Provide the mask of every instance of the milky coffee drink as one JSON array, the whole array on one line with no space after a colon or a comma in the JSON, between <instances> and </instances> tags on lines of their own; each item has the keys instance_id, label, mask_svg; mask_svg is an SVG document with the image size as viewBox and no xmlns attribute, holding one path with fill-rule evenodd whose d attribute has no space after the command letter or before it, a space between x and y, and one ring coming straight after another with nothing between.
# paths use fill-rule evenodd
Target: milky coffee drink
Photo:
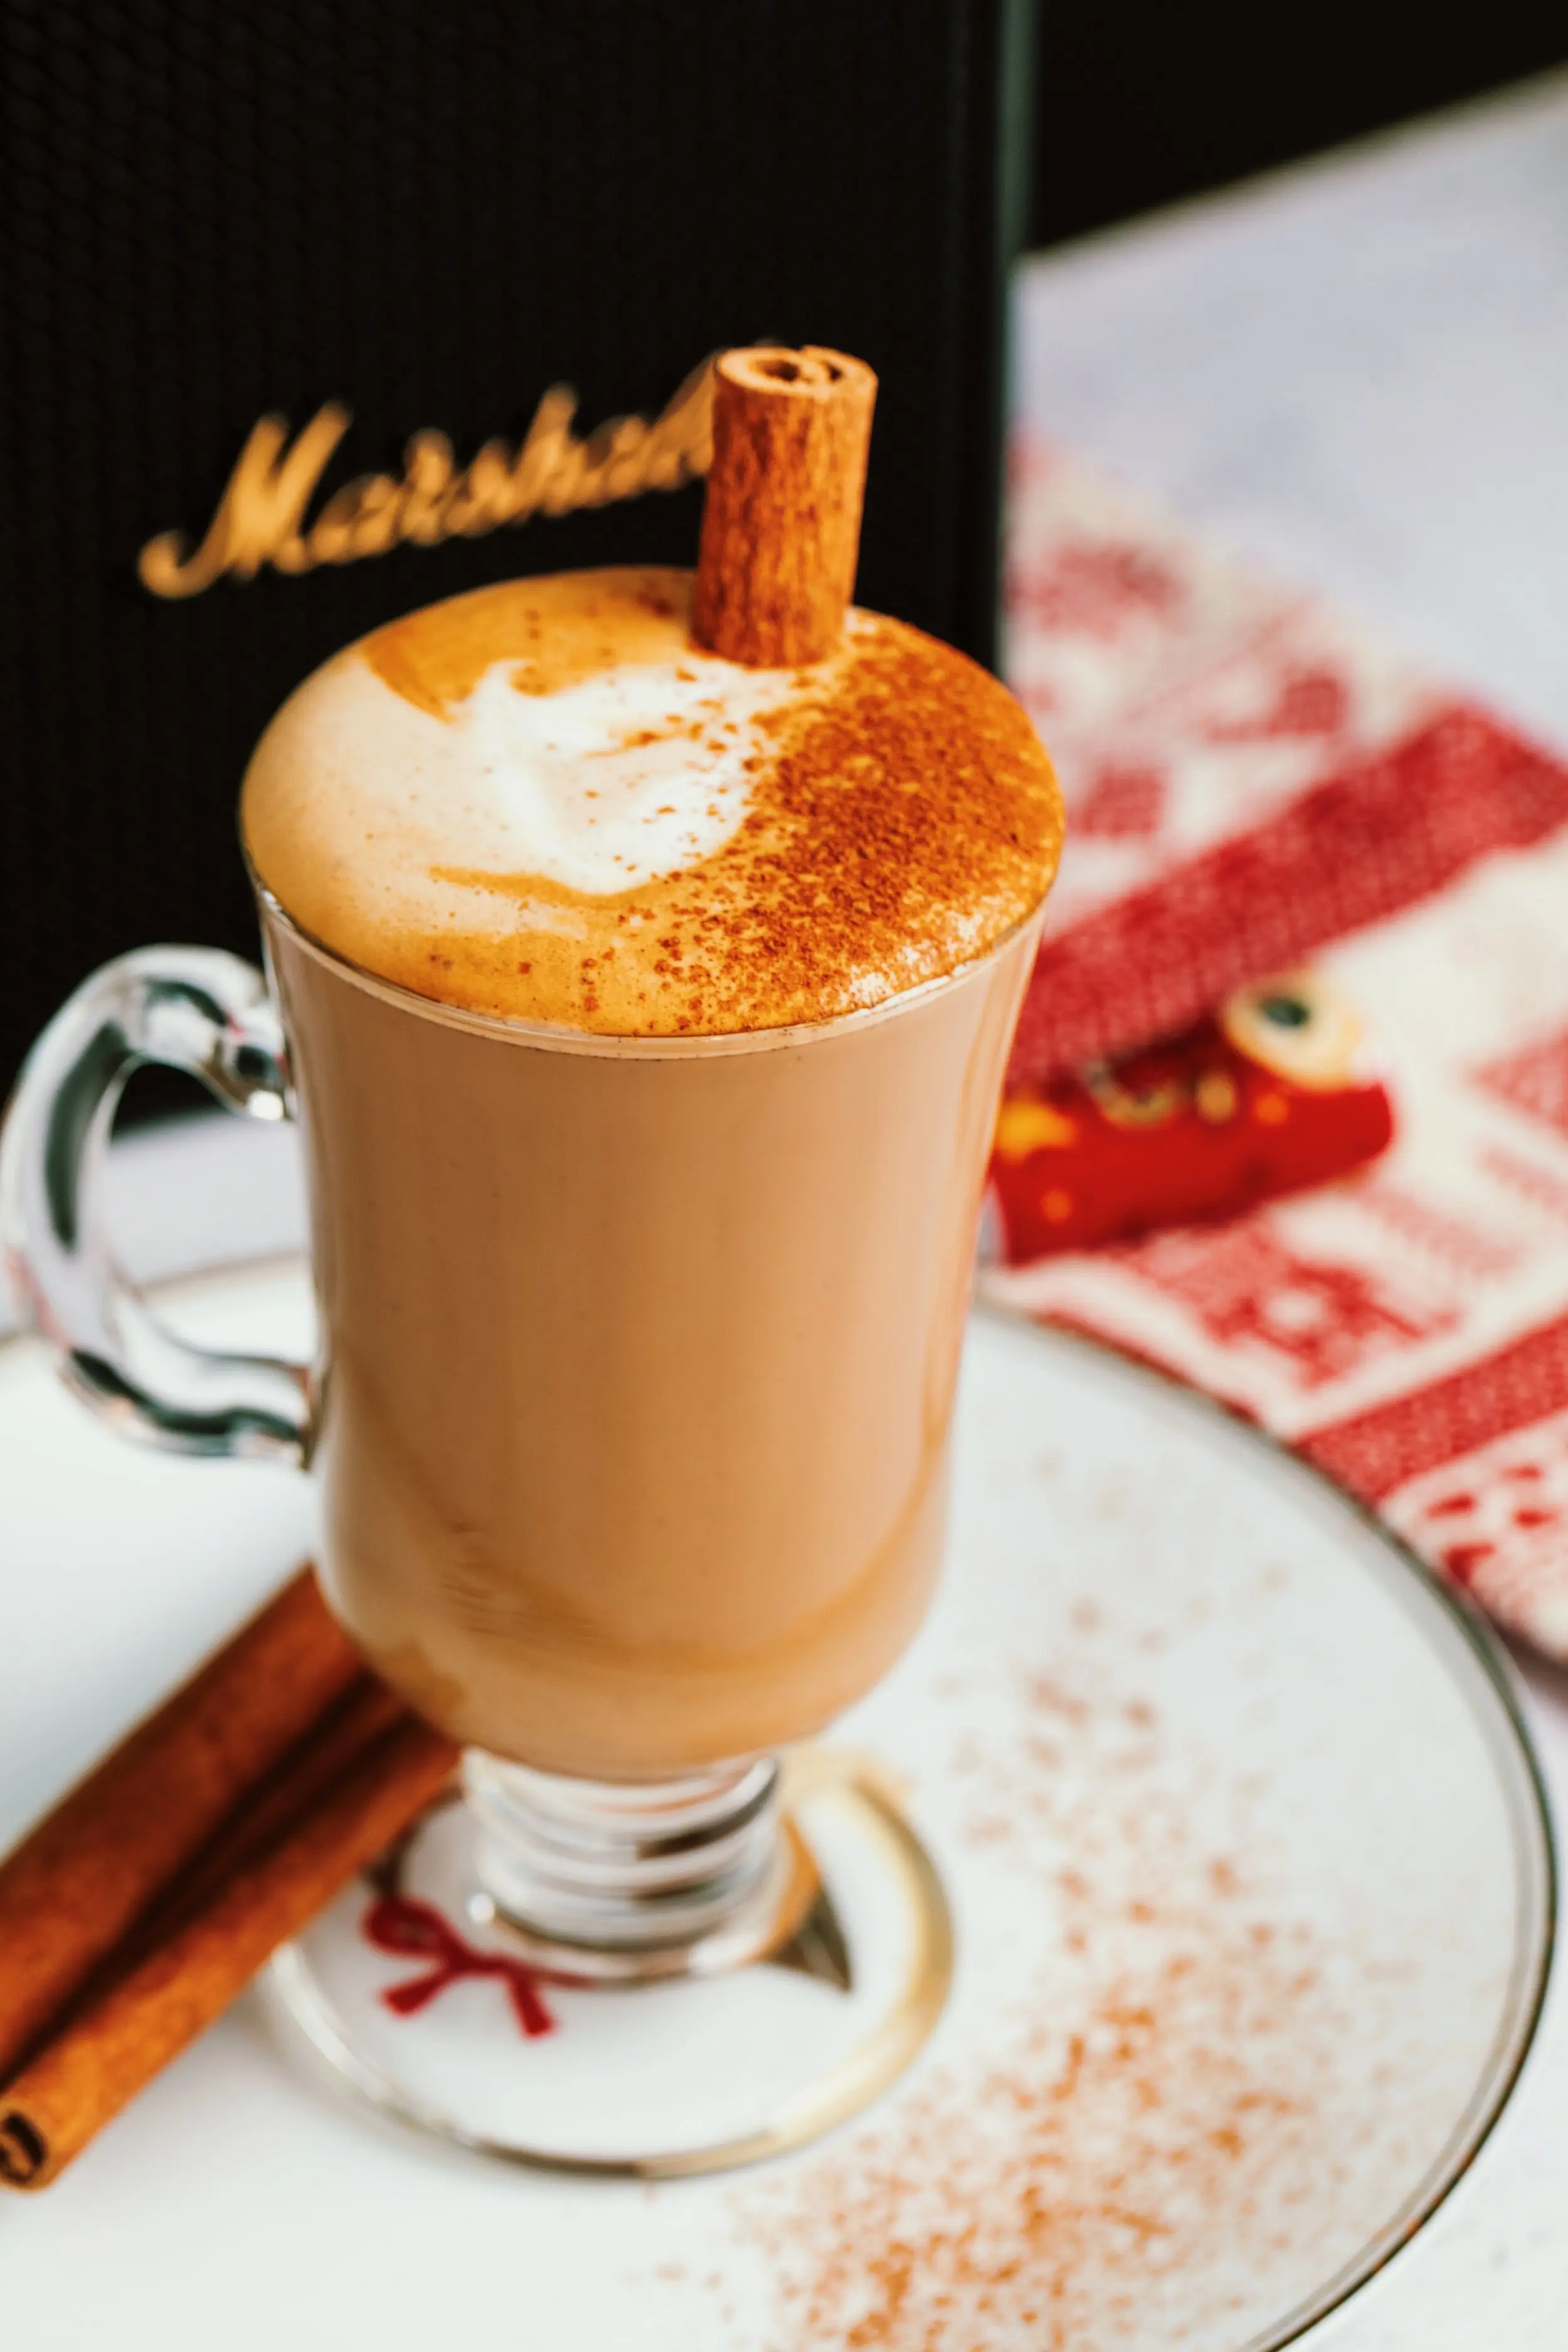
<instances>
[{"instance_id":1,"label":"milky coffee drink","mask_svg":"<svg viewBox=\"0 0 1568 2352\"><path fill-rule=\"evenodd\" d=\"M881 1676L920 1622L942 1545L948 1431L978 1200L1001 1074L1061 835L1048 763L1018 705L975 665L900 623L851 611L838 651L801 669L745 668L695 645L689 573L617 570L516 583L461 596L382 630L329 662L279 711L249 767L241 812L289 1028L310 1172L325 1361L316 1455L324 1497L323 1577L332 1605L379 1671L452 1736L545 1770L604 1779L653 1778L771 1748L816 1730Z\"/></svg>"}]
</instances>

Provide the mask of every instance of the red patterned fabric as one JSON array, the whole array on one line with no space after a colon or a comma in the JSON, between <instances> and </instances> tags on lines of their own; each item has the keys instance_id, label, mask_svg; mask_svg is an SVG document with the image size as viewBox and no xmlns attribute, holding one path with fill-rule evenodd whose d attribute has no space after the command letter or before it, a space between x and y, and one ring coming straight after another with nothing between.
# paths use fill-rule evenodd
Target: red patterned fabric
<instances>
[{"instance_id":1,"label":"red patterned fabric","mask_svg":"<svg viewBox=\"0 0 1568 2352\"><path fill-rule=\"evenodd\" d=\"M1507 1433L1543 1420L1568 1402L1568 1318L1559 1318L1451 1375L1373 1410L1308 1433L1302 1451L1365 1501L1378 1502L1422 1475L1462 1460Z\"/></svg>"},{"instance_id":2,"label":"red patterned fabric","mask_svg":"<svg viewBox=\"0 0 1568 2352\"><path fill-rule=\"evenodd\" d=\"M1094 1332L1210 1390L1300 1447L1518 1633L1568 1658L1568 764L1472 702L1433 687L1363 628L1253 573L1179 524L1058 452L1026 446L1016 453L1009 579L1009 673L1058 759L1069 807L1069 846L1017 1038L995 1169L997 1223L1010 1265L988 1269L986 1285L1006 1302ZM1232 1066L1235 1118L1204 1118L1195 1087L1231 993L1302 963L1363 1017L1371 1066L1331 1090L1318 1077L1269 1139L1247 1116L1259 1090ZM1192 1101L1156 1135L1142 1114L1095 1129L1106 1068L1135 1095L1185 1071ZM1393 1100L1393 1142L1378 1157L1373 1118L1346 1108L1356 1094Z\"/></svg>"},{"instance_id":3,"label":"red patterned fabric","mask_svg":"<svg viewBox=\"0 0 1568 2352\"><path fill-rule=\"evenodd\" d=\"M1568 1029L1555 1034L1476 1073L1478 1081L1504 1101L1549 1124L1568 1137Z\"/></svg>"},{"instance_id":4,"label":"red patterned fabric","mask_svg":"<svg viewBox=\"0 0 1568 2352\"><path fill-rule=\"evenodd\" d=\"M1502 849L1529 847L1568 822L1568 772L1479 710L1457 706L1439 712L1407 739L1304 792L1275 816L1090 915L1045 945L1014 1048L1013 1076L1041 1077L1094 1056L1142 1045L1192 1022L1239 984L1299 963L1317 949L1401 911L1449 885L1479 858Z\"/></svg>"}]
</instances>

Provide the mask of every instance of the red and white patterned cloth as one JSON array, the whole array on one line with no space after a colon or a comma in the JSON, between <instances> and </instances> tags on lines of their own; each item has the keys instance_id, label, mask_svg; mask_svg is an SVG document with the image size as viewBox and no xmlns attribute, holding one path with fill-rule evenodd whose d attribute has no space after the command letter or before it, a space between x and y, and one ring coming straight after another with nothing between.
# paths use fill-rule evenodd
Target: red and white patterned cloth
<instances>
[{"instance_id":1,"label":"red and white patterned cloth","mask_svg":"<svg viewBox=\"0 0 1568 2352\"><path fill-rule=\"evenodd\" d=\"M1012 1077L1021 1087L1185 1029L1245 983L1307 962L1359 1007L1396 1110L1394 1147L1363 1173L1232 1217L986 1273L986 1288L1010 1305L1091 1330L1204 1386L1289 1441L1364 1500L1503 1622L1552 1654L1568 1657L1568 765L1479 705L1433 686L1357 625L1256 575L1158 511L1056 450L1026 443L1016 454L1008 586L1009 674L1058 760L1069 807L1069 845L1016 1044Z\"/></svg>"}]
</instances>

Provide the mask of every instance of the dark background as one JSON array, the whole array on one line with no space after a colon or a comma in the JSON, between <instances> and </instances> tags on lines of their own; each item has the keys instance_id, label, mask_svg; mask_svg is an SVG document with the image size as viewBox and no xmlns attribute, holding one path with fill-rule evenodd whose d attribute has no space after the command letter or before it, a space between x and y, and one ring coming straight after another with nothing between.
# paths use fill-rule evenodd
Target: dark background
<instances>
[{"instance_id":1,"label":"dark background","mask_svg":"<svg viewBox=\"0 0 1568 2352\"><path fill-rule=\"evenodd\" d=\"M1046 247L1433 110L1568 60L1568 8L1562 0L1470 0L1450 10L1404 0L1306 0L1303 5L1234 5L1234 0L1044 0L1035 43L1033 172L1027 241Z\"/></svg>"}]
</instances>

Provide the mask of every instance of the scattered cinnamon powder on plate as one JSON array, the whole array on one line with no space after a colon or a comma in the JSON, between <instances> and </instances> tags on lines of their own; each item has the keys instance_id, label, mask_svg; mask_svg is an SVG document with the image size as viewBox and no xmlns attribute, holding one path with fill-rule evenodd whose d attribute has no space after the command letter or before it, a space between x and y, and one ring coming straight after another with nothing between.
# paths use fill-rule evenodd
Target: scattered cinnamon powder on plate
<instances>
[{"instance_id":1,"label":"scattered cinnamon powder on plate","mask_svg":"<svg viewBox=\"0 0 1568 2352\"><path fill-rule=\"evenodd\" d=\"M1322 2283L1321 2241L1349 2223L1365 2187L1334 2145L1335 2081L1345 1992L1310 1929L1257 1885L1241 1853L1209 1852L1185 1829L1182 1783L1193 1764L1174 1752L1148 1701L1068 1675L1035 1678L1026 1694L1023 1738L961 1751L952 1767L970 1790L964 1839L988 1846L1047 1903L1054 1924L1033 1965L1032 1995L979 2023L992 2059L974 2072L941 2051L863 2126L794 2168L734 2192L734 2226L764 2254L779 2296L768 2352L831 2345L862 2352L1117 2352L1190 2344L1213 2352L1250 2339L1248 2274L1261 2265L1272 2278L1270 2319ZM985 2000L985 1961L970 1950L960 1963L961 2040L973 2042L973 2003ZM1080 1769L1063 1772L1069 1744Z\"/></svg>"}]
</instances>

